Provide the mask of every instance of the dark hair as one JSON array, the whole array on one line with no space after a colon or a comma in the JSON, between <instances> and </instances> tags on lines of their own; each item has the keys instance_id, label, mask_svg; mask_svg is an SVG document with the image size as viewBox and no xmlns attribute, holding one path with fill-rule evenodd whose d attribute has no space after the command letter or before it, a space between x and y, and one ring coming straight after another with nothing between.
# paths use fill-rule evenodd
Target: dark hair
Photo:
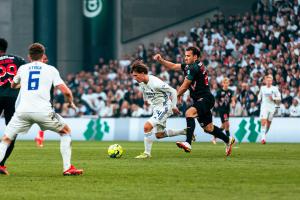
<instances>
[{"instance_id":1,"label":"dark hair","mask_svg":"<svg viewBox=\"0 0 300 200\"><path fill-rule=\"evenodd\" d=\"M3 38L0 38L0 51L6 52L8 46L8 42Z\"/></svg>"},{"instance_id":2,"label":"dark hair","mask_svg":"<svg viewBox=\"0 0 300 200\"><path fill-rule=\"evenodd\" d=\"M137 72L137 73L141 73L148 74L148 67L140 60L136 60L136 62L135 60L131 66L131 68L130 73Z\"/></svg>"},{"instance_id":3,"label":"dark hair","mask_svg":"<svg viewBox=\"0 0 300 200\"><path fill-rule=\"evenodd\" d=\"M193 46L186 48L186 51L192 51L192 54L197 56L199 59L200 55L200 51L199 48L195 47L191 47Z\"/></svg>"},{"instance_id":4,"label":"dark hair","mask_svg":"<svg viewBox=\"0 0 300 200\"><path fill-rule=\"evenodd\" d=\"M29 55L32 60L40 60L43 56L45 52L45 48L42 44L38 43L34 43L30 45L29 48Z\"/></svg>"}]
</instances>

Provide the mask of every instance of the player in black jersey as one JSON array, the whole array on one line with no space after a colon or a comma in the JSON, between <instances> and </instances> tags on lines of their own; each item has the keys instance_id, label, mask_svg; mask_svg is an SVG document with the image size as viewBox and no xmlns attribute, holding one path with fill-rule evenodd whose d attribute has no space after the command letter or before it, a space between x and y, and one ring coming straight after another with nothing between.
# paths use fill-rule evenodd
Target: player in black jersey
<instances>
[{"instance_id":1,"label":"player in black jersey","mask_svg":"<svg viewBox=\"0 0 300 200\"><path fill-rule=\"evenodd\" d=\"M187 137L186 142L178 142L176 143L179 148L183 148L186 152L190 152L192 148L191 146L193 133L195 128L195 122L194 118L197 118L198 122L205 132L213 135L218 138L222 139L226 144L226 154L228 157L231 153L233 143L234 144L235 140L233 137L231 138L225 135L219 127L213 125L212 120L212 114L211 110L214 105L214 98L210 91L208 80L208 76L206 68L202 62L199 62L200 52L199 48L193 47L188 47L185 51L185 64L177 64L167 61L162 58L160 54L155 55L153 58L166 67L166 68L178 71L183 71L185 76L185 80L184 81L178 90L178 97L180 98L186 91L188 89L193 100L193 104L185 113L187 125Z\"/></svg>"},{"instance_id":2,"label":"player in black jersey","mask_svg":"<svg viewBox=\"0 0 300 200\"><path fill-rule=\"evenodd\" d=\"M4 112L5 124L7 125L11 119L15 111L15 104L18 94L19 90L11 89L10 84L13 80L13 78L16 74L19 67L26 63L24 59L20 57L14 55L6 54L6 49L7 51L8 44L6 40L0 37L0 116L2 112ZM5 163L7 159L10 155L14 147L15 140L13 140L7 150L4 158L0 164L0 174L8 175L8 171L6 169Z\"/></svg>"},{"instance_id":3,"label":"player in black jersey","mask_svg":"<svg viewBox=\"0 0 300 200\"><path fill-rule=\"evenodd\" d=\"M227 136L230 136L229 125L229 120L230 106L231 102L233 105L235 102L233 98L233 96L234 92L228 88L229 84L229 80L228 78L224 78L222 81L222 90L221 88L218 92L217 90L216 100L218 105L218 108L217 109L221 119L222 124L221 128L225 130ZM213 142L215 145L216 141L215 138L214 136Z\"/></svg>"}]
</instances>

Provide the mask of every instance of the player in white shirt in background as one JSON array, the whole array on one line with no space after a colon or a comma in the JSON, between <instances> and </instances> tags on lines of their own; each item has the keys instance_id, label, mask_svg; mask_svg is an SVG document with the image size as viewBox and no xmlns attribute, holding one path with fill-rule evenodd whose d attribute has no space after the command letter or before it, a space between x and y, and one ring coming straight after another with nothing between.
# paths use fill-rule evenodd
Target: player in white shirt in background
<instances>
[{"instance_id":1,"label":"player in white shirt in background","mask_svg":"<svg viewBox=\"0 0 300 200\"><path fill-rule=\"evenodd\" d=\"M261 102L260 112L261 124L261 143L264 144L266 143L266 136L270 128L271 123L276 110L279 106L278 106L281 100L281 95L278 89L278 87L272 85L273 81L273 76L268 74L265 78L265 85L261 87L258 97L258 101Z\"/></svg>"},{"instance_id":2,"label":"player in white shirt in background","mask_svg":"<svg viewBox=\"0 0 300 200\"><path fill-rule=\"evenodd\" d=\"M142 159L151 157L151 152L153 140L152 138L152 134L155 134L156 138L160 139L162 138L175 136L180 135L186 135L186 130L166 130L166 122L167 118L173 114L181 114L177 107L177 93L175 89L171 87L166 83L154 76L148 74L148 67L140 61L138 60L132 64L131 69L131 74L134 80L138 82L143 94L145 102L150 104L153 109L153 114L151 118L144 124L144 141L145 151L140 155L136 157Z\"/></svg>"},{"instance_id":3,"label":"player in white shirt in background","mask_svg":"<svg viewBox=\"0 0 300 200\"><path fill-rule=\"evenodd\" d=\"M63 175L78 175L83 173L83 170L75 168L71 163L71 128L65 123L64 119L53 111L50 101L50 92L52 85L57 88L60 89L65 96L71 108L77 109L73 102L73 96L71 91L65 84L61 78L58 71L55 67L48 65L42 62L45 51L44 46L38 43L35 43L29 46L29 55L30 63L21 66L18 71L11 85L12 88L21 88L16 103L16 110L13 117L7 126L0 144L0 162L4 157L5 153L12 140L20 133L27 133L28 131L35 122L43 130L49 130L57 132L61 135L60 151L63 159Z\"/></svg>"}]
</instances>

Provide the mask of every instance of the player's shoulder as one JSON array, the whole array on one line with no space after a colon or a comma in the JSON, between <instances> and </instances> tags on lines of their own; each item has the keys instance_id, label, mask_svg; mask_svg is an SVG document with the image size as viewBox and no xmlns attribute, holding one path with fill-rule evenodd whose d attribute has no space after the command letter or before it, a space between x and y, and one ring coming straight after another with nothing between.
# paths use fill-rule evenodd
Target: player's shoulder
<instances>
[{"instance_id":1,"label":"player's shoulder","mask_svg":"<svg viewBox=\"0 0 300 200\"><path fill-rule=\"evenodd\" d=\"M261 87L261 90L265 90L266 88L265 84L264 86L263 84Z\"/></svg>"},{"instance_id":2,"label":"player's shoulder","mask_svg":"<svg viewBox=\"0 0 300 200\"><path fill-rule=\"evenodd\" d=\"M162 80L157 77L153 75L149 75L148 74L150 83L152 83L161 82Z\"/></svg>"},{"instance_id":3,"label":"player's shoulder","mask_svg":"<svg viewBox=\"0 0 300 200\"><path fill-rule=\"evenodd\" d=\"M278 86L273 85L271 86L272 90L279 90Z\"/></svg>"},{"instance_id":4,"label":"player's shoulder","mask_svg":"<svg viewBox=\"0 0 300 200\"><path fill-rule=\"evenodd\" d=\"M20 56L13 54L6 54L5 56L9 57L10 58L22 60L23 60L25 59Z\"/></svg>"},{"instance_id":5,"label":"player's shoulder","mask_svg":"<svg viewBox=\"0 0 300 200\"><path fill-rule=\"evenodd\" d=\"M196 70L202 67L203 66L202 62L199 62L198 61L194 62L194 63L189 65L190 67L190 69L195 69Z\"/></svg>"},{"instance_id":6,"label":"player's shoulder","mask_svg":"<svg viewBox=\"0 0 300 200\"><path fill-rule=\"evenodd\" d=\"M14 63L20 65L22 65L26 63L25 59L22 57L17 55L11 54L6 54L2 56L0 56L1 60L4 59L9 59L14 60Z\"/></svg>"},{"instance_id":7,"label":"player's shoulder","mask_svg":"<svg viewBox=\"0 0 300 200\"><path fill-rule=\"evenodd\" d=\"M59 72L56 67L45 63L41 63L41 64L45 70L53 72Z\"/></svg>"},{"instance_id":8,"label":"player's shoulder","mask_svg":"<svg viewBox=\"0 0 300 200\"><path fill-rule=\"evenodd\" d=\"M186 70L188 67L189 66L185 63L178 63L181 65L181 69L184 70Z\"/></svg>"}]
</instances>

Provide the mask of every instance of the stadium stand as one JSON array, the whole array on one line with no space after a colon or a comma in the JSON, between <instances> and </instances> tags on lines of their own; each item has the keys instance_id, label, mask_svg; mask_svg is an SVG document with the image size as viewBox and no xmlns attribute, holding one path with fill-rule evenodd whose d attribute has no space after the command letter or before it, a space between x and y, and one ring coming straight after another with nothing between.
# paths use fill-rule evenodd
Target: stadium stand
<instances>
[{"instance_id":1,"label":"stadium stand","mask_svg":"<svg viewBox=\"0 0 300 200\"><path fill-rule=\"evenodd\" d=\"M223 13L216 14L212 19L208 19L202 25L198 22L189 30L184 30L176 32L170 32L160 41L154 42L147 47L140 43L133 55L124 55L122 59L105 61L101 57L94 67L94 71L81 71L75 74L69 74L66 78L67 85L73 90L78 108L77 114L66 106L62 94L55 90L55 110L65 116L97 115L103 117L139 117L151 115L151 109L144 104L142 94L128 73L131 62L136 59L142 59L150 68L151 73L159 77L176 89L184 79L181 73L168 71L153 60L152 56L159 52L166 59L175 62L183 62L184 49L189 46L197 46L202 50L201 61L207 65L211 90L215 94L225 76L230 78L230 89L234 90L237 103L231 109L231 116L258 116L260 109L256 98L264 76L271 73L282 94L282 102L276 116L289 117L287 116L300 117L300 111L300 1L296 0L292 1L273 1L272 5L264 4L262 0L252 6L252 12L229 16L226 20ZM187 93L184 97L184 103L180 108L182 114L192 101ZM215 106L215 116L218 108Z\"/></svg>"}]
</instances>

